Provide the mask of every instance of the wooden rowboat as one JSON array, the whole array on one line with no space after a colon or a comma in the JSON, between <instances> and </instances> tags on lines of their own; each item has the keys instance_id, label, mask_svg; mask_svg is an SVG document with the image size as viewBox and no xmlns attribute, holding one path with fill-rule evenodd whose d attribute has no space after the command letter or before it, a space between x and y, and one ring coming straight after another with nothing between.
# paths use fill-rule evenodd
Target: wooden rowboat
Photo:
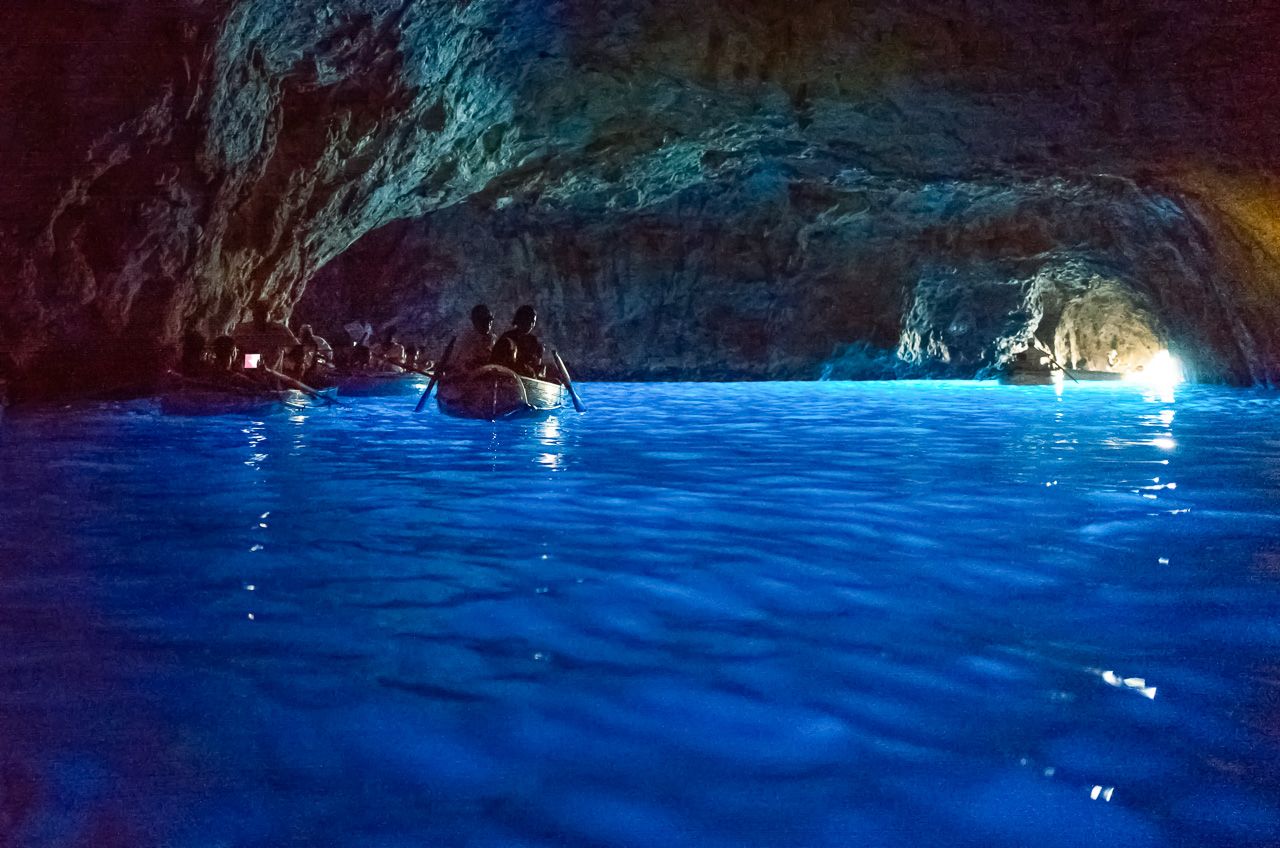
<instances>
[{"instance_id":1,"label":"wooden rowboat","mask_svg":"<svg viewBox=\"0 0 1280 848\"><path fill-rule=\"evenodd\" d=\"M559 384L522 376L507 368L497 365L488 365L463 375L443 378L437 391L438 408L444 413L456 417L489 420L495 420L528 415L534 415L561 408L565 405L564 388Z\"/></svg>"},{"instance_id":2,"label":"wooden rowboat","mask_svg":"<svg viewBox=\"0 0 1280 848\"><path fill-rule=\"evenodd\" d=\"M220 415L264 415L289 409L299 409L309 404L306 396L294 390L276 391L248 394L210 390L181 390L163 393L160 397L160 410L167 415L199 416Z\"/></svg>"},{"instance_id":3,"label":"wooden rowboat","mask_svg":"<svg viewBox=\"0 0 1280 848\"><path fill-rule=\"evenodd\" d=\"M1050 385L1061 382L1064 378L1063 371L1056 369L1023 369L1014 367L1000 373L998 379L1004 385Z\"/></svg>"},{"instance_id":4,"label":"wooden rowboat","mask_svg":"<svg viewBox=\"0 0 1280 848\"><path fill-rule=\"evenodd\" d=\"M1069 371L1070 377L1064 376L1064 372L1059 369L1026 369L1014 367L1002 372L999 377L1000 382L1009 385L1052 385L1074 377L1076 382L1110 382L1123 380L1124 375L1120 372L1081 370Z\"/></svg>"},{"instance_id":5,"label":"wooden rowboat","mask_svg":"<svg viewBox=\"0 0 1280 848\"><path fill-rule=\"evenodd\" d=\"M1120 381L1124 379L1125 374L1121 372L1086 370L1073 370L1069 373L1074 376L1077 380L1083 382L1088 381L1103 382Z\"/></svg>"},{"instance_id":6,"label":"wooden rowboat","mask_svg":"<svg viewBox=\"0 0 1280 848\"><path fill-rule=\"evenodd\" d=\"M164 414L191 416L230 415L264 415L284 411L295 411L312 405L315 401L331 397L334 392L331 388L318 392L316 400L299 390L260 388L236 384L223 386L211 380L174 377L159 395L159 408Z\"/></svg>"}]
</instances>

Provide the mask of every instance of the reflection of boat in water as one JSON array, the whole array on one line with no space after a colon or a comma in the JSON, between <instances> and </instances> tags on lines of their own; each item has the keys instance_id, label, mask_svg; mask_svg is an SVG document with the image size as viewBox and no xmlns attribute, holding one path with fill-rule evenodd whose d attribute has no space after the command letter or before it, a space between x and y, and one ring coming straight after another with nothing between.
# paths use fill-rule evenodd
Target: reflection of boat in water
<instances>
[{"instance_id":1,"label":"reflection of boat in water","mask_svg":"<svg viewBox=\"0 0 1280 848\"><path fill-rule=\"evenodd\" d=\"M442 380L437 391L437 403L442 412L457 417L492 420L535 414L562 408L565 404L563 387L556 383L525 377L503 366L489 365L463 375L452 376Z\"/></svg>"},{"instance_id":2,"label":"reflection of boat in water","mask_svg":"<svg viewBox=\"0 0 1280 848\"><path fill-rule=\"evenodd\" d=\"M424 379L421 375L411 372L369 372L359 373L336 374L326 379L326 383L336 389L339 395L354 397L393 396L420 392Z\"/></svg>"}]
</instances>

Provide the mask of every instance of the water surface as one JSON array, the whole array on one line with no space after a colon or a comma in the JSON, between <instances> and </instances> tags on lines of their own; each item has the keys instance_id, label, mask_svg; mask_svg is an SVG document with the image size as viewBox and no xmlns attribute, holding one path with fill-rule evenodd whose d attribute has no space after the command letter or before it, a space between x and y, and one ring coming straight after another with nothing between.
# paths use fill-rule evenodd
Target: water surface
<instances>
[{"instance_id":1,"label":"water surface","mask_svg":"<svg viewBox=\"0 0 1280 848\"><path fill-rule=\"evenodd\" d=\"M1280 821L1280 396L1200 386L1161 396L1128 386L1018 387L957 383L829 384L584 385L589 414L495 424L410 414L414 398L361 399L349 407L244 419L162 417L149 403L12 411L0 430L0 844L43 846L910 846L1275 845Z\"/></svg>"}]
</instances>

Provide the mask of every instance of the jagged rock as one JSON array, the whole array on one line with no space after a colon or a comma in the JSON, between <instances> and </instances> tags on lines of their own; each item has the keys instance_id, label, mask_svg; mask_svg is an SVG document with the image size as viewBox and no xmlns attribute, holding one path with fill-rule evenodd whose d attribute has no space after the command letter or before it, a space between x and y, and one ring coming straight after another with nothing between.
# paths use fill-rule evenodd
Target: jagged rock
<instances>
[{"instance_id":1,"label":"jagged rock","mask_svg":"<svg viewBox=\"0 0 1280 848\"><path fill-rule=\"evenodd\" d=\"M355 316L398 327L438 350L478 300L490 303L503 317L526 300L541 308L543 333L572 352L584 376L607 378L882 378L898 376L971 376L993 372L1035 333L1073 367L1102 368L1112 348L1128 363L1142 364L1168 343L1204 377L1249 374L1248 325L1264 330L1268 319L1245 321L1216 287L1231 246L1208 236L1187 200L1116 178L920 181L845 170L826 175L811 161L805 173L782 174L770 163L689 188L642 212L592 213L541 206L496 209L472 204L378 230L319 273L299 306L299 318L333 329Z\"/></svg>"},{"instance_id":2,"label":"jagged rock","mask_svg":"<svg viewBox=\"0 0 1280 848\"><path fill-rule=\"evenodd\" d=\"M1112 287L1138 324L1181 347L1203 375L1274 382L1280 374L1275 265L1280 238L1272 224L1280 146L1272 100L1280 11L1269 4L1206 5L1186 0L1099 1L1067 7L1013 0L976 5L950 0L711 1L697 5L664 0L167 0L15 0L6 7L0 146L9 177L0 189L0 369L31 391L82 389L155 371L184 327L221 333L260 297L286 315L325 266L365 234L399 219L434 233L474 220L482 243L559 259L554 267L579 274L565 282L530 265L527 297L574 313L574 346L610 375L815 375L853 344L885 351L906 372L974 374L996 359L1019 324L985 310L1008 309L1015 288L1028 315L1075 315L1054 299ZM418 329L436 332L460 293L418 288ZM1109 247L1101 223L1088 231L1087 255L1076 255L1080 220L1099 210L1121 229ZM973 320L950 314L944 280L983 287L953 299ZM564 256L535 243L542 227L566 242ZM473 252L461 272L487 274Z\"/></svg>"}]
</instances>

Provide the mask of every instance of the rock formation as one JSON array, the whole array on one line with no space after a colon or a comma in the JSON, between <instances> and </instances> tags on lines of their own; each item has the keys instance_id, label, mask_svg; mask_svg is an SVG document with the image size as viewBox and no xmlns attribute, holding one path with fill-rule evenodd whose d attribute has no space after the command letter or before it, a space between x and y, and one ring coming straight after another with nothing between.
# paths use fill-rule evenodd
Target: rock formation
<instances>
[{"instance_id":1,"label":"rock formation","mask_svg":"<svg viewBox=\"0 0 1280 848\"><path fill-rule=\"evenodd\" d=\"M540 306L544 336L570 350L584 375L605 378L818 378L967 377L992 371L1034 330L1071 366L1102 368L1112 348L1127 362L1142 363L1170 340L1204 375L1247 374L1251 363L1238 342L1253 337L1249 322L1215 276L1224 256L1190 207L1123 178L988 180L914 180L849 171L833 161L826 177L810 161L784 175L768 162L721 185L700 184L642 212L599 212L509 206L500 210L470 204L378 230L318 274L299 306L299 317L330 330L357 316L412 332L437 351L476 301L488 301L504 319L519 302Z\"/></svg>"},{"instance_id":2,"label":"rock formation","mask_svg":"<svg viewBox=\"0 0 1280 848\"><path fill-rule=\"evenodd\" d=\"M1134 354L1168 343L1204 377L1273 383L1279 378L1280 126L1274 105L1280 11L1267 4L1092 0L1078 3L846 0L791 4L762 0L315 0L14 0L0 50L7 63L0 98L10 119L0 132L10 178L0 189L0 369L32 392L91 388L154 373L184 327L218 334L261 297L287 316L310 286L306 310L365 308L436 340L475 298L535 301L587 371L604 376L849 376L982 374L1033 329L1065 356L1092 363L1116 339Z\"/></svg>"}]
</instances>

